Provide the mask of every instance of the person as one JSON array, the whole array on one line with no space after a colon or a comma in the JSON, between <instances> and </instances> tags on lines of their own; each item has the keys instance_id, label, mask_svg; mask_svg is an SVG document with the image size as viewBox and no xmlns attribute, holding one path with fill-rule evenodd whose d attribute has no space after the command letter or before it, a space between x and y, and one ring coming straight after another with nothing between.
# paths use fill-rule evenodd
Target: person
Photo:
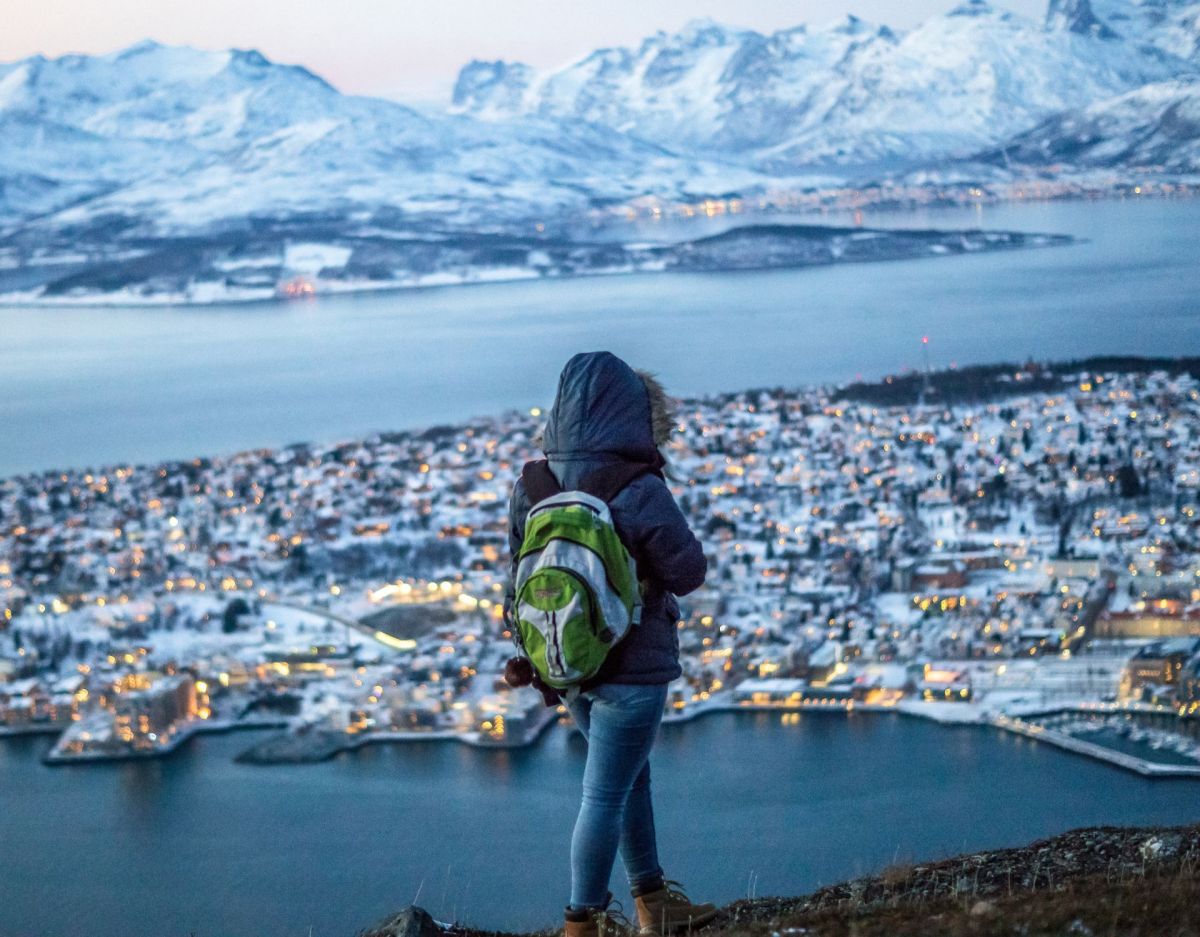
<instances>
[{"instance_id":1,"label":"person","mask_svg":"<svg viewBox=\"0 0 1200 937\"><path fill-rule=\"evenodd\" d=\"M713 904L693 904L677 883L666 880L659 862L651 797L649 756L663 714L669 683L681 675L677 629L679 609L675 596L687 594L703 584L708 567L704 552L667 487L660 446L666 443L675 422L668 399L658 381L607 352L575 354L563 369L541 442L550 470L563 490L576 490L591 472L614 463L636 463L646 468L608 501L615 529L636 563L644 603L640 622L610 651L598 674L563 698L587 745L582 802L571 839L571 894L565 913L565 937L596 937L615 932L622 916L612 905L608 884L618 850L626 871L641 933L663 935L704 925L717 915ZM509 504L509 547L515 564L510 570L506 609L512 607L515 566L531 504L522 482L516 481Z\"/></svg>"}]
</instances>

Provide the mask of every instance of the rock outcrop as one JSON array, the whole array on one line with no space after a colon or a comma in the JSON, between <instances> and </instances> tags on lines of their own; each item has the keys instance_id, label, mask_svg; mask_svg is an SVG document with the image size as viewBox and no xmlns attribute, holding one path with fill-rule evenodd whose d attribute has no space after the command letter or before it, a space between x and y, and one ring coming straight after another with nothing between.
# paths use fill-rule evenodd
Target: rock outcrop
<instances>
[{"instance_id":1,"label":"rock outcrop","mask_svg":"<svg viewBox=\"0 0 1200 937\"><path fill-rule=\"evenodd\" d=\"M894 866L879 873L825 888L804 897L742 900L728 906L705 932L716 937L777 937L787 934L821 937L961 937L968 935L1021 935L1025 937L1104 934L1108 937L1162 937L1200 934L1200 824L1185 827L1140 829L1106 827L1077 830L1023 847L982 852L928 863ZM437 923L420 909L410 908L359 937L493 937L486 932Z\"/></svg>"}]
</instances>

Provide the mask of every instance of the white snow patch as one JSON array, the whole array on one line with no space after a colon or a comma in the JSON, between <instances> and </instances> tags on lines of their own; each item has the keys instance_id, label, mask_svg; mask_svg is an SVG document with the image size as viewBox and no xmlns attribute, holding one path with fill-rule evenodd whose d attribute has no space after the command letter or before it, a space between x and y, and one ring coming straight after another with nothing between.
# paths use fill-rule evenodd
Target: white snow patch
<instances>
[{"instance_id":1,"label":"white snow patch","mask_svg":"<svg viewBox=\"0 0 1200 937\"><path fill-rule=\"evenodd\" d=\"M344 267L352 253L352 248L314 242L301 242L287 245L285 249L283 265L290 272L315 275L324 268L339 268Z\"/></svg>"},{"instance_id":2,"label":"white snow patch","mask_svg":"<svg viewBox=\"0 0 1200 937\"><path fill-rule=\"evenodd\" d=\"M28 74L28 66L21 65L0 78L0 110L17 104L22 96Z\"/></svg>"}]
</instances>

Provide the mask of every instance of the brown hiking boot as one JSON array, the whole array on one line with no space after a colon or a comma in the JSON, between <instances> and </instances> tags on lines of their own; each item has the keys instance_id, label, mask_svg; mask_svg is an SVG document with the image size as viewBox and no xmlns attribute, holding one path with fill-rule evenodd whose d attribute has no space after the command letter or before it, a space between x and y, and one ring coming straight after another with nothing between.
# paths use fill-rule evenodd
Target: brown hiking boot
<instances>
[{"instance_id":1,"label":"brown hiking boot","mask_svg":"<svg viewBox=\"0 0 1200 937\"><path fill-rule=\"evenodd\" d=\"M563 937L631 937L635 930L632 924L621 910L619 904L616 908L612 907L610 894L610 905L605 908L597 908L579 912L568 907L564 916L564 930Z\"/></svg>"},{"instance_id":2,"label":"brown hiking boot","mask_svg":"<svg viewBox=\"0 0 1200 937\"><path fill-rule=\"evenodd\" d=\"M689 901L678 882L666 881L660 888L634 896L641 935L666 937L680 931L697 929L709 923L716 917L717 908L711 903L695 904Z\"/></svg>"}]
</instances>

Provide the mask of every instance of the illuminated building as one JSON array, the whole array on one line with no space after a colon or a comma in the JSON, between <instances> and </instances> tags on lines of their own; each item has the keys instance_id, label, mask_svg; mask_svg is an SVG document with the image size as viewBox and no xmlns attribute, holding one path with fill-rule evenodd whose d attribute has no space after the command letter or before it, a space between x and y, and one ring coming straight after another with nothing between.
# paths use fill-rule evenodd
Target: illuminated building
<instances>
[{"instance_id":1,"label":"illuminated building","mask_svg":"<svg viewBox=\"0 0 1200 937\"><path fill-rule=\"evenodd\" d=\"M1095 625L1095 636L1103 638L1175 638L1200 637L1200 608L1185 608L1180 600L1164 598L1134 603L1128 610L1109 611L1099 617Z\"/></svg>"},{"instance_id":2,"label":"illuminated building","mask_svg":"<svg viewBox=\"0 0 1200 937\"><path fill-rule=\"evenodd\" d=\"M158 679L149 688L116 694L113 706L115 732L117 739L136 751L151 750L160 747L176 729L176 724L197 717L197 701L195 683L190 675L182 674Z\"/></svg>"},{"instance_id":3,"label":"illuminated building","mask_svg":"<svg viewBox=\"0 0 1200 937\"><path fill-rule=\"evenodd\" d=\"M1172 688L1180 686L1183 666L1200 653L1200 638L1181 638L1150 643L1141 648L1129 661L1123 670L1120 685L1120 698L1125 699L1141 699L1157 695L1157 691L1162 688Z\"/></svg>"}]
</instances>

